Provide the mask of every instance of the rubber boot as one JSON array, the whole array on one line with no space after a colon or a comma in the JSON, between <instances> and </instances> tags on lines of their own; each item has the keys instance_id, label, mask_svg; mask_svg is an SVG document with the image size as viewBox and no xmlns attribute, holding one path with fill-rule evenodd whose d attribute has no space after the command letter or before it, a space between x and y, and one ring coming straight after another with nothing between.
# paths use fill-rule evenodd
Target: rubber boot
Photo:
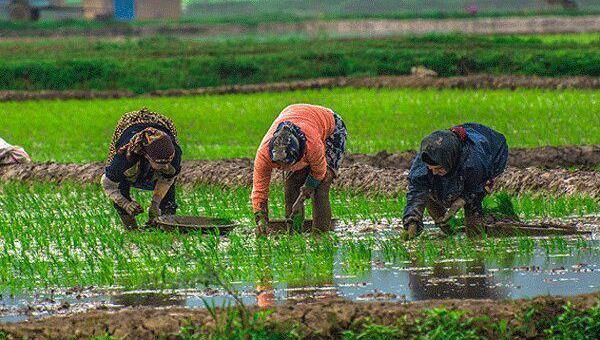
<instances>
[{"instance_id":1,"label":"rubber boot","mask_svg":"<svg viewBox=\"0 0 600 340\"><path fill-rule=\"evenodd\" d=\"M138 229L137 220L136 222L135 216L127 214L123 214L119 213L119 216L126 230L134 230Z\"/></svg>"},{"instance_id":2,"label":"rubber boot","mask_svg":"<svg viewBox=\"0 0 600 340\"><path fill-rule=\"evenodd\" d=\"M284 187L285 205L285 210L286 218L290 216L292 212L292 208L299 195L301 191L301 188L304 184L309 173L310 169L307 167L303 169L295 172L292 172L286 176ZM304 219L304 208L303 205L300 214L303 221Z\"/></svg>"},{"instance_id":3,"label":"rubber boot","mask_svg":"<svg viewBox=\"0 0 600 340\"><path fill-rule=\"evenodd\" d=\"M332 215L329 194L330 189L333 179L333 174L329 169L327 175L327 176L316 189L313 200L313 220L312 229L320 231L332 231L333 229L331 219L332 221Z\"/></svg>"}]
</instances>

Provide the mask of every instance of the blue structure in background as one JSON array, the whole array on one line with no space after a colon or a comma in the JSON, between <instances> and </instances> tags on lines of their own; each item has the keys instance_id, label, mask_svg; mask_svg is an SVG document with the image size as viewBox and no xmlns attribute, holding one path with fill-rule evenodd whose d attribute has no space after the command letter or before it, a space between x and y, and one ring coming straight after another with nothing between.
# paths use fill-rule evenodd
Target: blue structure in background
<instances>
[{"instance_id":1,"label":"blue structure in background","mask_svg":"<svg viewBox=\"0 0 600 340\"><path fill-rule=\"evenodd\" d=\"M127 21L132 21L135 17L135 0L114 0L114 16L116 20Z\"/></svg>"}]
</instances>

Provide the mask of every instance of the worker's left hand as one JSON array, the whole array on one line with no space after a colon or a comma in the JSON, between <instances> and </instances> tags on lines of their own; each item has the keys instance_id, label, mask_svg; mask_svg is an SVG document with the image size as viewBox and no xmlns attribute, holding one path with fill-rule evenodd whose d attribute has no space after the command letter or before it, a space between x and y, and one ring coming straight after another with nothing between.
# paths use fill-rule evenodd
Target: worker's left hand
<instances>
[{"instance_id":1,"label":"worker's left hand","mask_svg":"<svg viewBox=\"0 0 600 340\"><path fill-rule=\"evenodd\" d=\"M300 193L304 198L308 199L313 197L315 192L315 188L312 187L307 185L303 185L301 188L301 193Z\"/></svg>"},{"instance_id":2,"label":"worker's left hand","mask_svg":"<svg viewBox=\"0 0 600 340\"><path fill-rule=\"evenodd\" d=\"M159 206L160 203L158 202L152 201L151 205L150 205L148 213L149 217L149 219L151 222L153 221L161 215L161 210Z\"/></svg>"}]
</instances>

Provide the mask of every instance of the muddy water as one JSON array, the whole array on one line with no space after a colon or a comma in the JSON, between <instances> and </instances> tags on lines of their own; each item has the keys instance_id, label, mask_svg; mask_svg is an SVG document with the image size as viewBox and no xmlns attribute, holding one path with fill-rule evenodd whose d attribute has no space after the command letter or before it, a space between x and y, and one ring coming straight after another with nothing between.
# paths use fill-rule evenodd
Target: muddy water
<instances>
[{"instance_id":1,"label":"muddy water","mask_svg":"<svg viewBox=\"0 0 600 340\"><path fill-rule=\"evenodd\" d=\"M355 301L393 301L398 302L437 299L513 299L546 295L569 296L600 291L600 240L597 233L593 233L586 247L574 247L578 240L573 238L568 241L569 246L562 250L548 251L540 248L528 253L521 254L515 249L506 251L499 257L476 254L472 257L437 260L426 264L407 261L394 263L384 262L382 252L373 249L370 260L364 266L349 266L350 258L339 249L334 258L333 269L329 277L316 284L307 285L276 282L262 286L246 283L232 283L244 304L266 306L291 301L304 302L339 297ZM94 287L88 287L13 296L7 291L0 297L0 322L8 323L40 318L45 316L70 314L93 309L117 309L134 306L206 308L206 303L218 306L235 303L233 298L221 289L213 288L166 291L124 291L117 289L98 289ZM389 237L389 231L375 233L377 237Z\"/></svg>"}]
</instances>

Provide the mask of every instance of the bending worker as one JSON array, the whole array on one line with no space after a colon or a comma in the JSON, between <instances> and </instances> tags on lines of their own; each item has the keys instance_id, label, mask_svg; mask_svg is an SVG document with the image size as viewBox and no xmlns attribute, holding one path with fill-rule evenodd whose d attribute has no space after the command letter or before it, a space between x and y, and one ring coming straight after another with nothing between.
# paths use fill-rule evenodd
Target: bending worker
<instances>
[{"instance_id":1,"label":"bending worker","mask_svg":"<svg viewBox=\"0 0 600 340\"><path fill-rule=\"evenodd\" d=\"M134 187L139 189L153 191L153 196L148 212L150 222L162 214L174 215L177 208L175 197L175 180L181 169L180 165L182 152L176 139L177 132L171 120L160 114L151 112L144 108L140 111L128 113L122 116L117 125L110 145L109 156L101 184L106 194L112 201L122 221L126 228L132 229L137 227L135 215L142 213L143 209L130 195L130 188Z\"/></svg>"},{"instance_id":2,"label":"bending worker","mask_svg":"<svg viewBox=\"0 0 600 340\"><path fill-rule=\"evenodd\" d=\"M508 157L508 148L504 136L488 127L473 123L467 123L448 130L435 131L422 140L420 151L414 160L409 173L409 189L407 195L407 203L403 218L403 224L409 239L417 236L423 229L423 215L425 207L436 224L446 233L453 232L447 223L459 209L464 207L467 233L476 234L482 230L478 229L484 221L482 207L483 198L491 189L494 179L505 170Z\"/></svg>"},{"instance_id":3,"label":"bending worker","mask_svg":"<svg viewBox=\"0 0 600 340\"><path fill-rule=\"evenodd\" d=\"M268 220L268 195L271 176L273 169L280 169L289 172L285 178L285 206L286 216L304 216L303 199L313 197L313 228L327 230L331 227L331 208L329 200L329 191L331 183L337 175L344 153L347 134L345 124L338 115L328 108L306 104L295 104L285 108L276 119L263 139L258 149L254 163L253 186L251 197L253 209L259 232L265 231Z\"/></svg>"}]
</instances>

